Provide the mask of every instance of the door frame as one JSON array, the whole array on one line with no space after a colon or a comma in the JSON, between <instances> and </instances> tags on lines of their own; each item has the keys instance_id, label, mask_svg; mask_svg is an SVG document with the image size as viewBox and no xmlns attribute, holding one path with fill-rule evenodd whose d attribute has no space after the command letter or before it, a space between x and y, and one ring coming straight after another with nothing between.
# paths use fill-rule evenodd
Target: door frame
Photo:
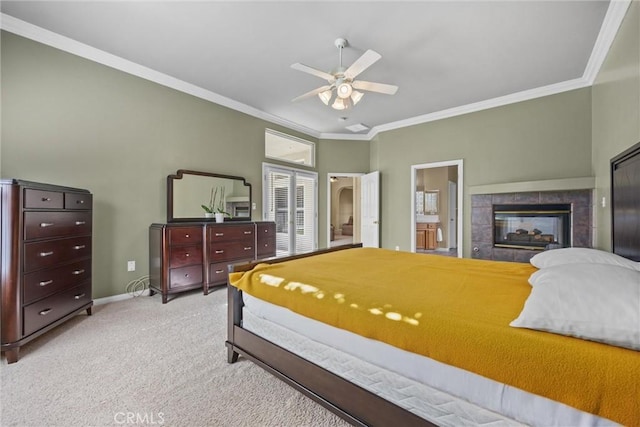
<instances>
[{"instance_id":1,"label":"door frame","mask_svg":"<svg viewBox=\"0 0 640 427\"><path fill-rule=\"evenodd\" d=\"M327 208L326 215L326 248L330 247L331 239L330 241L331 215L331 210L332 206L331 201L331 177L359 177L366 174L362 173L348 173L338 172L334 173L328 172L326 178ZM355 198L355 191L354 196Z\"/></svg>"},{"instance_id":2,"label":"door frame","mask_svg":"<svg viewBox=\"0 0 640 427\"><path fill-rule=\"evenodd\" d=\"M458 258L462 258L463 250L462 244L463 242L463 181L463 159L454 160L411 165L411 198L411 213L410 230L411 252L416 252L416 173L418 170L453 166L458 166L457 195L457 248Z\"/></svg>"}]
</instances>

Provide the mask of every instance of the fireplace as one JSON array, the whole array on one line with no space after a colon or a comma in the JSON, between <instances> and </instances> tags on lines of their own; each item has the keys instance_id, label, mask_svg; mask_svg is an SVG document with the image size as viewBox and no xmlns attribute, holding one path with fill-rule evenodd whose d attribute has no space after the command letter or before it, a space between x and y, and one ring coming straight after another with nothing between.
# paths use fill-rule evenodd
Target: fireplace
<instances>
[{"instance_id":1,"label":"fireplace","mask_svg":"<svg viewBox=\"0 0 640 427\"><path fill-rule=\"evenodd\" d=\"M493 217L494 233L493 246L499 248L538 250L571 246L571 204L495 204L493 208Z\"/></svg>"}]
</instances>

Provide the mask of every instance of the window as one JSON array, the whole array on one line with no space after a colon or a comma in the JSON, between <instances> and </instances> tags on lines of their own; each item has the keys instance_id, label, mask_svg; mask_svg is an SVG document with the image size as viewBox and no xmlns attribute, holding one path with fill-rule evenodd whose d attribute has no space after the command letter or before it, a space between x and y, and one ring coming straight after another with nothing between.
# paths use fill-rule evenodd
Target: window
<instances>
[{"instance_id":1,"label":"window","mask_svg":"<svg viewBox=\"0 0 640 427\"><path fill-rule=\"evenodd\" d=\"M268 129L265 130L265 157L306 166L315 167L315 143L308 141Z\"/></svg>"}]
</instances>

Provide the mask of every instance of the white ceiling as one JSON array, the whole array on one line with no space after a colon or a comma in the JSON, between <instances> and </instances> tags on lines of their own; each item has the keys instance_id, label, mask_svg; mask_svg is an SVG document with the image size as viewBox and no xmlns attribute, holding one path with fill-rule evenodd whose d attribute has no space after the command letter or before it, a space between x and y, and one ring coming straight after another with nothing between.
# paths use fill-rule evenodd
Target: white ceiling
<instances>
[{"instance_id":1,"label":"white ceiling","mask_svg":"<svg viewBox=\"0 0 640 427\"><path fill-rule=\"evenodd\" d=\"M49 1L1 1L2 28L184 91L321 138L368 139L380 131L590 85L625 14L629 1L471 1L423 1L401 2L360 1L233 1L113 1L109 2ZM293 104L290 99L327 83L323 79L291 69L291 64L298 62L329 72L338 65L338 51L333 40L342 36L350 43L342 54L345 67L371 48L383 57L360 75L359 79L397 85L400 90L392 96L368 92L356 107L340 112L322 104L316 96ZM356 135L345 128L359 122L373 129Z\"/></svg>"}]
</instances>

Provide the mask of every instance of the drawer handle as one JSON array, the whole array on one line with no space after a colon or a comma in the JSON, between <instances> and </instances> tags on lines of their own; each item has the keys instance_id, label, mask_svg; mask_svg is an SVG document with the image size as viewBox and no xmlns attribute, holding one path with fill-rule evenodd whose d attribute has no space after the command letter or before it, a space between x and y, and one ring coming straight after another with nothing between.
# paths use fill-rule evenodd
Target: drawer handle
<instances>
[{"instance_id":1,"label":"drawer handle","mask_svg":"<svg viewBox=\"0 0 640 427\"><path fill-rule=\"evenodd\" d=\"M224 233L215 233L215 236L218 237L224 236Z\"/></svg>"},{"instance_id":2,"label":"drawer handle","mask_svg":"<svg viewBox=\"0 0 640 427\"><path fill-rule=\"evenodd\" d=\"M72 249L77 250L83 249L87 246L83 245L77 245L72 247L74 248Z\"/></svg>"},{"instance_id":3,"label":"drawer handle","mask_svg":"<svg viewBox=\"0 0 640 427\"><path fill-rule=\"evenodd\" d=\"M80 270L75 270L71 273L74 275L79 275L84 273L86 271L83 269L78 269Z\"/></svg>"},{"instance_id":4,"label":"drawer handle","mask_svg":"<svg viewBox=\"0 0 640 427\"><path fill-rule=\"evenodd\" d=\"M54 223L50 223L42 222L41 224L40 222L40 227L43 228L49 227L54 225Z\"/></svg>"},{"instance_id":5,"label":"drawer handle","mask_svg":"<svg viewBox=\"0 0 640 427\"><path fill-rule=\"evenodd\" d=\"M76 203L79 204L84 204L84 200L76 200Z\"/></svg>"},{"instance_id":6,"label":"drawer handle","mask_svg":"<svg viewBox=\"0 0 640 427\"><path fill-rule=\"evenodd\" d=\"M85 293L80 294L76 295L75 294L74 299L78 300L84 297L85 295Z\"/></svg>"},{"instance_id":7,"label":"drawer handle","mask_svg":"<svg viewBox=\"0 0 640 427\"><path fill-rule=\"evenodd\" d=\"M189 276L189 274L187 273L183 276L186 278L190 277Z\"/></svg>"},{"instance_id":8,"label":"drawer handle","mask_svg":"<svg viewBox=\"0 0 640 427\"><path fill-rule=\"evenodd\" d=\"M39 314L44 316L45 315L49 314L52 310L53 309L49 308L44 310L43 310L39 312Z\"/></svg>"},{"instance_id":9,"label":"drawer handle","mask_svg":"<svg viewBox=\"0 0 640 427\"><path fill-rule=\"evenodd\" d=\"M191 236L189 234L185 234L185 238L189 238Z\"/></svg>"},{"instance_id":10,"label":"drawer handle","mask_svg":"<svg viewBox=\"0 0 640 427\"><path fill-rule=\"evenodd\" d=\"M246 235L248 235L252 234L252 231L244 231L243 233Z\"/></svg>"},{"instance_id":11,"label":"drawer handle","mask_svg":"<svg viewBox=\"0 0 640 427\"><path fill-rule=\"evenodd\" d=\"M54 254L54 251L50 251L48 252L40 252L39 255L41 257L46 257Z\"/></svg>"},{"instance_id":12,"label":"drawer handle","mask_svg":"<svg viewBox=\"0 0 640 427\"><path fill-rule=\"evenodd\" d=\"M84 221L75 221L75 225L77 226L81 225L85 225L87 223Z\"/></svg>"},{"instance_id":13,"label":"drawer handle","mask_svg":"<svg viewBox=\"0 0 640 427\"><path fill-rule=\"evenodd\" d=\"M47 197L42 197L41 200L43 202L47 202L51 201L51 199Z\"/></svg>"},{"instance_id":14,"label":"drawer handle","mask_svg":"<svg viewBox=\"0 0 640 427\"><path fill-rule=\"evenodd\" d=\"M224 250L215 250L215 251L216 254L220 254L224 253Z\"/></svg>"},{"instance_id":15,"label":"drawer handle","mask_svg":"<svg viewBox=\"0 0 640 427\"><path fill-rule=\"evenodd\" d=\"M185 253L185 257L189 257L191 255L189 253Z\"/></svg>"},{"instance_id":16,"label":"drawer handle","mask_svg":"<svg viewBox=\"0 0 640 427\"><path fill-rule=\"evenodd\" d=\"M221 269L219 270L215 270L216 275L217 274L220 274L224 272L225 271Z\"/></svg>"},{"instance_id":17,"label":"drawer handle","mask_svg":"<svg viewBox=\"0 0 640 427\"><path fill-rule=\"evenodd\" d=\"M250 250L253 248L251 247L244 247L245 252L246 250Z\"/></svg>"},{"instance_id":18,"label":"drawer handle","mask_svg":"<svg viewBox=\"0 0 640 427\"><path fill-rule=\"evenodd\" d=\"M48 281L43 281L39 282L39 286L43 287L49 285L53 283L53 280L46 280Z\"/></svg>"}]
</instances>

